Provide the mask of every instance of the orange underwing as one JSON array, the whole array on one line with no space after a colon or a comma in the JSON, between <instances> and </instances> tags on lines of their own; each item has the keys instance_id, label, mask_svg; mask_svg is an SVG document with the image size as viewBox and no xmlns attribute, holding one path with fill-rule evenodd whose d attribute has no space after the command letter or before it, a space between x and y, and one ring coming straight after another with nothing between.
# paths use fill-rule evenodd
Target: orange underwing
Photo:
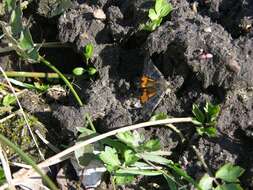
<instances>
[{"instance_id":1,"label":"orange underwing","mask_svg":"<svg viewBox=\"0 0 253 190\"><path fill-rule=\"evenodd\" d=\"M165 79L161 72L158 69L153 63L150 59L146 64L144 64L143 72L142 76L140 80L140 86L141 92L140 101L143 106L143 111L147 113L151 114L158 105L162 99L169 88L169 84Z\"/></svg>"}]
</instances>

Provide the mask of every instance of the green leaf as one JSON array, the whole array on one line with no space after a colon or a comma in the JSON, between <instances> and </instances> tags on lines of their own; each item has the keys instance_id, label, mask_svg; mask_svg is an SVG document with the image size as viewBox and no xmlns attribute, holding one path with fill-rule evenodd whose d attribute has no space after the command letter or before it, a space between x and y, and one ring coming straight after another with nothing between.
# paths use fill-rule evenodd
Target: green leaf
<instances>
[{"instance_id":1,"label":"green leaf","mask_svg":"<svg viewBox=\"0 0 253 190\"><path fill-rule=\"evenodd\" d=\"M105 151L103 151L99 154L99 158L103 161L109 171L110 172L115 170L120 167L121 163L118 157L118 155L116 149L106 146L105 149Z\"/></svg>"},{"instance_id":2,"label":"green leaf","mask_svg":"<svg viewBox=\"0 0 253 190\"><path fill-rule=\"evenodd\" d=\"M133 164L139 160L139 157L137 157L135 152L133 150L129 149L125 151L124 152L125 165L128 166L129 166Z\"/></svg>"},{"instance_id":3,"label":"green leaf","mask_svg":"<svg viewBox=\"0 0 253 190\"><path fill-rule=\"evenodd\" d=\"M159 139L152 139L154 140L150 140L144 143L143 147L144 149L145 150L150 152L151 151L156 151L161 149L161 145Z\"/></svg>"},{"instance_id":4,"label":"green leaf","mask_svg":"<svg viewBox=\"0 0 253 190\"><path fill-rule=\"evenodd\" d=\"M215 126L216 124L216 120L220 112L220 106L218 105L213 105L209 102L206 102L206 104L204 108L204 110L207 116L207 124L208 122L210 126L211 125Z\"/></svg>"},{"instance_id":5,"label":"green leaf","mask_svg":"<svg viewBox=\"0 0 253 190\"><path fill-rule=\"evenodd\" d=\"M5 8L5 10L6 8L9 13L14 10L15 10L16 6L16 0L3 0L3 3Z\"/></svg>"},{"instance_id":6,"label":"green leaf","mask_svg":"<svg viewBox=\"0 0 253 190\"><path fill-rule=\"evenodd\" d=\"M126 168L124 169L120 169L115 172L115 175L138 175L153 176L162 175L162 172L156 170L146 169L147 170L143 169L130 168Z\"/></svg>"},{"instance_id":7,"label":"green leaf","mask_svg":"<svg viewBox=\"0 0 253 190\"><path fill-rule=\"evenodd\" d=\"M174 179L173 176L170 177L166 175L163 175L166 180L169 187L169 190L177 190L177 188L178 190L177 185L174 180L171 179Z\"/></svg>"},{"instance_id":8,"label":"green leaf","mask_svg":"<svg viewBox=\"0 0 253 190\"><path fill-rule=\"evenodd\" d=\"M158 19L159 17L156 13L154 9L149 9L149 16L148 14L149 17L152 21Z\"/></svg>"},{"instance_id":9,"label":"green leaf","mask_svg":"<svg viewBox=\"0 0 253 190\"><path fill-rule=\"evenodd\" d=\"M34 82L34 86L36 89L37 90L41 92L46 92L48 90L49 86L50 85L45 84L41 84L38 82Z\"/></svg>"},{"instance_id":10,"label":"green leaf","mask_svg":"<svg viewBox=\"0 0 253 190\"><path fill-rule=\"evenodd\" d=\"M215 190L243 190L243 188L239 185L241 184L237 184L231 183L233 184L226 184L220 185L215 188Z\"/></svg>"},{"instance_id":11,"label":"green leaf","mask_svg":"<svg viewBox=\"0 0 253 190\"><path fill-rule=\"evenodd\" d=\"M160 16L158 17L164 17L168 15L173 9L171 4L166 1L168 0L156 0L155 9L156 13Z\"/></svg>"},{"instance_id":12,"label":"green leaf","mask_svg":"<svg viewBox=\"0 0 253 190\"><path fill-rule=\"evenodd\" d=\"M154 121L166 119L168 118L168 115L165 113L161 112L161 113L156 114L151 117L150 120L150 121Z\"/></svg>"},{"instance_id":13,"label":"green leaf","mask_svg":"<svg viewBox=\"0 0 253 190\"><path fill-rule=\"evenodd\" d=\"M93 55L94 47L90 42L89 44L87 44L84 48L84 58L85 56L87 63L89 60L89 58L90 60Z\"/></svg>"},{"instance_id":14,"label":"green leaf","mask_svg":"<svg viewBox=\"0 0 253 190\"><path fill-rule=\"evenodd\" d=\"M145 160L146 160L159 164L164 165L168 165L173 163L172 161L165 158L161 156L152 154L150 153L140 153L140 155L139 153L140 157L144 159Z\"/></svg>"},{"instance_id":15,"label":"green leaf","mask_svg":"<svg viewBox=\"0 0 253 190\"><path fill-rule=\"evenodd\" d=\"M205 120L205 115L204 114L199 108L196 104L193 104L192 108L192 112L194 115L196 120L201 123L204 124Z\"/></svg>"},{"instance_id":16,"label":"green leaf","mask_svg":"<svg viewBox=\"0 0 253 190\"><path fill-rule=\"evenodd\" d=\"M230 163L228 163L224 165L216 172L215 177L218 178L219 178L227 182L237 182L239 181L238 178L239 177L243 174L245 170L239 166L234 166Z\"/></svg>"},{"instance_id":17,"label":"green leaf","mask_svg":"<svg viewBox=\"0 0 253 190\"><path fill-rule=\"evenodd\" d=\"M126 175L124 176L114 176L115 183L118 185L121 185L130 184L135 180L135 176L131 175Z\"/></svg>"},{"instance_id":18,"label":"green leaf","mask_svg":"<svg viewBox=\"0 0 253 190\"><path fill-rule=\"evenodd\" d=\"M84 74L86 70L84 68L80 67L77 67L73 69L72 73L77 76L83 75Z\"/></svg>"},{"instance_id":19,"label":"green leaf","mask_svg":"<svg viewBox=\"0 0 253 190\"><path fill-rule=\"evenodd\" d=\"M92 67L89 67L88 69L88 73L91 77L93 75L97 72L96 68Z\"/></svg>"},{"instance_id":20,"label":"green leaf","mask_svg":"<svg viewBox=\"0 0 253 190\"><path fill-rule=\"evenodd\" d=\"M28 27L27 27L23 30L22 30L20 34L19 45L24 51L29 50L35 47L34 46L34 45L31 34Z\"/></svg>"},{"instance_id":21,"label":"green leaf","mask_svg":"<svg viewBox=\"0 0 253 190\"><path fill-rule=\"evenodd\" d=\"M9 94L5 95L2 101L3 106L8 106L12 105L16 103L16 99L14 95L12 94Z\"/></svg>"},{"instance_id":22,"label":"green leaf","mask_svg":"<svg viewBox=\"0 0 253 190\"><path fill-rule=\"evenodd\" d=\"M196 181L192 178L182 169L177 166L175 165L177 164L168 164L167 166L172 169L175 173L182 177L187 181L190 183L192 183L197 189L201 189Z\"/></svg>"},{"instance_id":23,"label":"green leaf","mask_svg":"<svg viewBox=\"0 0 253 190\"><path fill-rule=\"evenodd\" d=\"M144 140L142 136L136 131L131 132L129 131L125 131L127 132L119 133L115 136L121 141L129 146L133 148L137 148L141 143L143 143Z\"/></svg>"},{"instance_id":24,"label":"green leaf","mask_svg":"<svg viewBox=\"0 0 253 190\"><path fill-rule=\"evenodd\" d=\"M203 136L205 134L209 137L216 137L217 133L217 129L213 127L197 127L196 129L198 134L201 136Z\"/></svg>"},{"instance_id":25,"label":"green leaf","mask_svg":"<svg viewBox=\"0 0 253 190\"><path fill-rule=\"evenodd\" d=\"M14 11L13 10L11 14L10 23L11 29L13 36L18 37L23 28L22 23L22 12L20 4L20 2L18 2L18 7L17 5Z\"/></svg>"},{"instance_id":26,"label":"green leaf","mask_svg":"<svg viewBox=\"0 0 253 190\"><path fill-rule=\"evenodd\" d=\"M214 178L211 177L207 174L206 174L200 179L199 184L200 188L202 188L202 190L212 190L213 182Z\"/></svg>"}]
</instances>

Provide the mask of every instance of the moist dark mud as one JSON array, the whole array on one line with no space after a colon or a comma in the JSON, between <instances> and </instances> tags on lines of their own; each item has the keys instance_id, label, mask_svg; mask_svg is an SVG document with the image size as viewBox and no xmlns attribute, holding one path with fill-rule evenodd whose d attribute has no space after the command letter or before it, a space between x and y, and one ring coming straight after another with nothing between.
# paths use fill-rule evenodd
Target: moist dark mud
<instances>
[{"instance_id":1,"label":"moist dark mud","mask_svg":"<svg viewBox=\"0 0 253 190\"><path fill-rule=\"evenodd\" d=\"M99 20L94 18L91 13L95 7L93 3L81 4L63 14L59 20L59 37L62 42L70 42L76 44L77 51L81 52L83 47L89 42L94 43L96 55L93 61L94 66L99 70L99 78L93 82L77 81L79 86L83 87L82 96L86 105L82 108L64 107L58 109L54 114L61 124L67 128L79 127L85 124L79 118L88 113L96 120L100 131L104 131L142 121L146 117L140 109L135 107L138 101L135 84L141 74L145 60L150 58L160 70L171 85L172 90L170 94L164 97L155 112L164 112L176 117L191 115L191 107L193 103L203 104L206 100L220 104L222 108L218 123L219 134L217 138L196 138L192 143L198 148L213 172L226 162L231 162L242 166L247 170L242 180L246 188L252 188L252 168L251 164L252 150L252 104L253 98L251 89L253 85L252 42L250 35L252 30L246 35L239 32L239 22L247 16L251 16L252 11L248 11L251 5L251 1L236 1L236 6L231 2L225 1L212 1L207 5L199 4L197 13L192 10L192 2L182 1L172 1L174 9L170 17L165 20L161 26L151 33L142 32L138 31L138 26L147 21L147 11L153 2L141 1L133 1L125 2L101 1L97 2L106 15L106 20ZM195 177L200 177L204 171L197 166L196 158L190 149L186 147L177 157L181 162L185 156L189 163L183 163L188 171ZM168 140L163 142L164 147L168 146L174 156L178 153L172 151L178 143L173 134L165 131L161 138ZM190 137L195 130L189 126L188 130L182 130L185 135ZM248 8L241 5L248 2ZM209 53L212 58L205 57ZM154 129L160 132L164 129ZM148 135L150 130L145 130Z\"/></svg>"}]
</instances>

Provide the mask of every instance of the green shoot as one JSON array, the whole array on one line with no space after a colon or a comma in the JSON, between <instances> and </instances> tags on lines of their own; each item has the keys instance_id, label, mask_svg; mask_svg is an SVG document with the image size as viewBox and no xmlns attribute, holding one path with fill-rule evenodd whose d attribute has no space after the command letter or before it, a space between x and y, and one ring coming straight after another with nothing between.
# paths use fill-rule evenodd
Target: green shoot
<instances>
[{"instance_id":1,"label":"green shoot","mask_svg":"<svg viewBox=\"0 0 253 190\"><path fill-rule=\"evenodd\" d=\"M199 186L204 190L242 190L242 188L238 182L239 182L239 179L238 178L243 174L245 170L242 168L238 166L235 166L230 163L228 163L224 165L216 171L215 176L216 177L211 177L207 174L206 174L201 178L199 182ZM213 182L215 182L217 186L218 187L213 187ZM221 183L218 183L217 179L221 181Z\"/></svg>"},{"instance_id":2,"label":"green shoot","mask_svg":"<svg viewBox=\"0 0 253 190\"><path fill-rule=\"evenodd\" d=\"M87 70L82 67L77 67L72 70L74 71L72 71L75 76L80 76L86 73L88 73L89 77L90 76L94 75L97 71L94 67L88 67L88 69Z\"/></svg>"},{"instance_id":3,"label":"green shoot","mask_svg":"<svg viewBox=\"0 0 253 190\"><path fill-rule=\"evenodd\" d=\"M93 44L90 43L88 44L84 47L84 51L83 54L86 60L86 63L88 63L91 58L92 58L94 50L94 48Z\"/></svg>"},{"instance_id":4,"label":"green shoot","mask_svg":"<svg viewBox=\"0 0 253 190\"><path fill-rule=\"evenodd\" d=\"M149 10L149 15L150 21L148 21L144 26L140 26L142 27L142 29L149 31L153 31L158 27L159 27L164 17L166 17L173 9L171 4L166 1L168 0L156 0L155 3L155 7L150 9Z\"/></svg>"},{"instance_id":5,"label":"green shoot","mask_svg":"<svg viewBox=\"0 0 253 190\"><path fill-rule=\"evenodd\" d=\"M193 123L198 126L197 129L198 134L201 135L201 136L205 134L209 136L210 137L215 137L217 132L216 128L215 127L217 124L217 118L220 112L220 108L219 105L212 105L211 103L207 102L204 108L204 111L201 110L197 105L193 104L192 108L192 112L195 117L193 119Z\"/></svg>"},{"instance_id":6,"label":"green shoot","mask_svg":"<svg viewBox=\"0 0 253 190\"><path fill-rule=\"evenodd\" d=\"M5 95L2 101L2 105L4 106L8 106L12 105L16 103L16 99L14 95L12 94L8 94L6 95Z\"/></svg>"}]
</instances>

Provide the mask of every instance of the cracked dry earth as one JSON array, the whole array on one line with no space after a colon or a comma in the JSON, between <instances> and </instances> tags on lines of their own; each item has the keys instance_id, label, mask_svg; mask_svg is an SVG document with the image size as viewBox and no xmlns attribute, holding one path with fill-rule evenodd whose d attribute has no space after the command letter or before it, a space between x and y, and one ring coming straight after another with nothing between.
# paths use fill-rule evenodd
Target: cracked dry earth
<instances>
[{"instance_id":1,"label":"cracked dry earth","mask_svg":"<svg viewBox=\"0 0 253 190\"><path fill-rule=\"evenodd\" d=\"M148 9L153 6L154 1L148 0L97 0L77 1L75 8L71 8L58 18L58 37L61 42L67 42L75 45L77 52L81 54L84 46L88 43L93 43L95 48L92 62L99 73L95 80L79 79L75 82L80 88L78 93L85 102L85 107L77 108L71 100L73 106L60 104L50 105L53 112L53 119L66 136L75 136L77 132L76 128L84 125L83 115L89 113L101 133L116 128L143 121L155 113L163 112L175 117L191 116L192 103L203 104L207 101L221 105L221 111L218 121L218 136L214 138L203 137L194 139L192 142L200 151L211 170L216 171L223 163L231 162L241 166L246 170L242 180L242 185L247 189L253 189L253 60L253 30L251 26L253 19L253 0L215 0L209 1L195 0L171 0L174 9L171 13L156 30L150 33L138 30L140 24L145 23L148 19ZM139 93L137 84L147 60L151 60L161 72L170 85L171 90L161 101L154 112L144 110L139 105ZM181 146L178 137L170 131L162 128L152 128L145 131L146 135L160 138L165 149L171 150L174 158L183 165L191 176L197 179L205 172L198 164L197 158L188 146ZM195 131L192 126L184 125L176 125L190 140ZM97 9L102 9L105 14L106 18L95 18L94 13ZM212 55L211 58L198 56L201 51Z\"/></svg>"}]
</instances>

